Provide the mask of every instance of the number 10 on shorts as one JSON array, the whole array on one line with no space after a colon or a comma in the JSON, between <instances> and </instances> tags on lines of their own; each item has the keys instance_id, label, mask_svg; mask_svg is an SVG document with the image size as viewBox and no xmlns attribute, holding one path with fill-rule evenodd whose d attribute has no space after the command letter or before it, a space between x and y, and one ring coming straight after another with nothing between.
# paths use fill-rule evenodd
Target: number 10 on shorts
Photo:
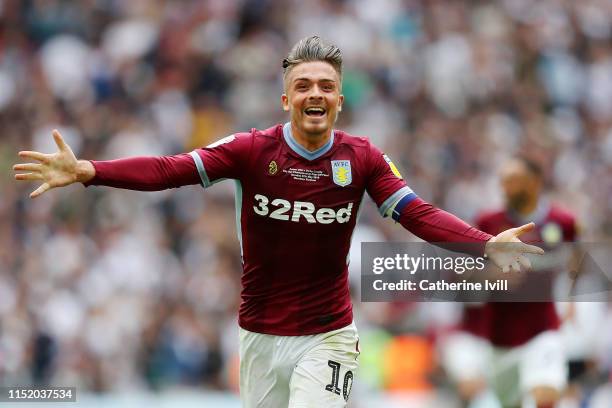
<instances>
[{"instance_id":1,"label":"number 10 on shorts","mask_svg":"<svg viewBox=\"0 0 612 408\"><path fill-rule=\"evenodd\" d=\"M339 383L340 371L341 364L332 360L328 360L328 366L332 368L332 374L331 383L325 386L326 391L329 391L338 395L342 394L345 401L348 401L353 382L353 375L352 371L348 370L344 376L343 385L342 391L339 387Z\"/></svg>"}]
</instances>

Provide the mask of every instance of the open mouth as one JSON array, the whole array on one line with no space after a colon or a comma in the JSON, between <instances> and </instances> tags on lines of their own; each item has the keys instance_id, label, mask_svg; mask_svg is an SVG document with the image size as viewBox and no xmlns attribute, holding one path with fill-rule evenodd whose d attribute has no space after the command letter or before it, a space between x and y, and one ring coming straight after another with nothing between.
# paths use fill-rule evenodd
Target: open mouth
<instances>
[{"instance_id":1,"label":"open mouth","mask_svg":"<svg viewBox=\"0 0 612 408\"><path fill-rule=\"evenodd\" d=\"M309 107L304 110L304 112L307 116L314 117L321 117L325 115L326 111L323 107Z\"/></svg>"}]
</instances>

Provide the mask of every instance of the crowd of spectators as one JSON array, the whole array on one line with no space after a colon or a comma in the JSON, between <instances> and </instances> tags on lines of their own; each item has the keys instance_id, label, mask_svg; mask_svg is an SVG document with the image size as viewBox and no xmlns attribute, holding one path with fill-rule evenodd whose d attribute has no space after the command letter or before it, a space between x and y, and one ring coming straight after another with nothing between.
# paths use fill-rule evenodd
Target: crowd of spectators
<instances>
[{"instance_id":1,"label":"crowd of spectators","mask_svg":"<svg viewBox=\"0 0 612 408\"><path fill-rule=\"evenodd\" d=\"M302 1L244 0L0 1L0 382L69 384L99 392L182 384L236 391L237 314L241 268L235 229L233 183L222 183L204 192L199 186L151 194L82 186L51 191L35 201L27 198L34 185L14 183L11 167L19 150L55 151L50 129L58 128L80 159L107 159L140 155L163 155L189 151L236 131L267 127L288 120L280 108L281 60L298 39L315 33L341 47L344 57L343 92L347 101L336 126L353 134L366 135L391 156L416 194L469 221L481 210L502 205L497 169L508 156L525 151L545 165L548 195L578 216L584 241L611 242L612 234L612 4L607 0L499 0L324 0ZM397 336L404 329L421 338L457 322L460 305L361 305L355 292L357 322L363 330ZM355 240L410 240L414 238L399 226L379 217L371 203L364 209ZM608 339L608 350L592 356L602 374L612 369L612 339ZM612 310L608 307L597 324L612 329ZM354 263L351 273L356 287L360 276Z\"/></svg>"}]
</instances>

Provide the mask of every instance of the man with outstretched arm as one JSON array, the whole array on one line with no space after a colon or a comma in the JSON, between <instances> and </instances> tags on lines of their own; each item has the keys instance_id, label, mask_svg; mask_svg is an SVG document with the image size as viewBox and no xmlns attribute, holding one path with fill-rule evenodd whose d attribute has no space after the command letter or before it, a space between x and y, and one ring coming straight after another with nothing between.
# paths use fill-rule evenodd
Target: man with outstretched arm
<instances>
[{"instance_id":1,"label":"man with outstretched arm","mask_svg":"<svg viewBox=\"0 0 612 408\"><path fill-rule=\"evenodd\" d=\"M344 99L341 93L342 57L339 49L315 36L300 40L283 61L284 92L281 97L282 108L290 114L290 122L265 129L233 134L206 147L174 156L129 158L110 161L86 161L77 159L58 131L52 132L59 151L53 154L25 151L19 156L37 162L15 165L16 179L44 183L30 195L36 198L50 189L76 183L149 191L199 184L206 188L223 179L232 179L236 182L237 223L243 267L240 315L240 388L243 407L344 407L349 396L354 374L358 366L358 336L353 320L348 284L347 256L363 195L367 191L377 205L382 216L389 216L422 239L432 242L469 242L482 244L479 256L484 254L505 271L530 267L526 253L541 254L540 248L522 243L517 236L532 229L533 223L506 230L494 237L474 228L452 215L434 207L418 197L406 184L390 159L363 137L356 137L332 128ZM517 243L504 249L492 243Z\"/></svg>"}]
</instances>

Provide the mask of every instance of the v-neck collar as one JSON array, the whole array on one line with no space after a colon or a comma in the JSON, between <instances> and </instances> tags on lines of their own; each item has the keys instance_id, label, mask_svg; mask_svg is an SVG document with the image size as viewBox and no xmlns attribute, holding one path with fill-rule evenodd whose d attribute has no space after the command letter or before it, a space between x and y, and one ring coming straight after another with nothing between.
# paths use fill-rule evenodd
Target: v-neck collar
<instances>
[{"instance_id":1,"label":"v-neck collar","mask_svg":"<svg viewBox=\"0 0 612 408\"><path fill-rule=\"evenodd\" d=\"M310 161L316 160L328 152L332 148L334 141L334 130L331 131L331 136L327 143L314 151L310 151L305 148L296 141L292 134L291 127L291 123L287 122L283 127L283 135L286 142L291 149L296 153L302 157Z\"/></svg>"}]
</instances>

